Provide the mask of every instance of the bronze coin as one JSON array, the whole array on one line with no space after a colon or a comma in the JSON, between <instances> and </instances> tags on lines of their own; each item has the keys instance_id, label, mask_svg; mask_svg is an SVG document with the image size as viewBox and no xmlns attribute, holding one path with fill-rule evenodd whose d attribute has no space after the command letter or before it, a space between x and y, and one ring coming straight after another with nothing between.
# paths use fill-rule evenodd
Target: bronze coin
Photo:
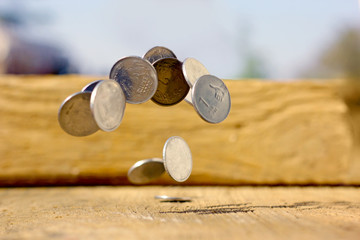
<instances>
[{"instance_id":1,"label":"bronze coin","mask_svg":"<svg viewBox=\"0 0 360 240\"><path fill-rule=\"evenodd\" d=\"M182 63L178 59L172 58L164 58L156 61L153 65L156 70L158 78L158 86L156 91L153 97L152 96L152 101L160 105L164 106L168 106L176 104L183 100L186 96L190 88L184 77L182 70Z\"/></svg>"}]
</instances>

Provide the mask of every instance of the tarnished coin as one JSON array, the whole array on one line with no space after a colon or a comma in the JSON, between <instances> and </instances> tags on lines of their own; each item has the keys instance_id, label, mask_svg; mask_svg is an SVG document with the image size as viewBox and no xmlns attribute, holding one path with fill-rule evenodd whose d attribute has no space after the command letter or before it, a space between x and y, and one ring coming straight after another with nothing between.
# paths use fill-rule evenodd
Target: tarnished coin
<instances>
[{"instance_id":1,"label":"tarnished coin","mask_svg":"<svg viewBox=\"0 0 360 240\"><path fill-rule=\"evenodd\" d=\"M143 103L149 100L154 94L157 89L158 85L157 74L153 66L147 61L139 57L132 56L130 57L126 57L121 59L115 63L110 72L110 78L116 80L120 85L123 90L126 97L126 101L129 103L136 104Z\"/></svg>"},{"instance_id":2,"label":"tarnished coin","mask_svg":"<svg viewBox=\"0 0 360 240\"><path fill-rule=\"evenodd\" d=\"M158 60L164 58L177 58L175 54L169 49L161 46L158 46L151 48L149 51L144 54L143 58L147 60L151 63L153 63Z\"/></svg>"},{"instance_id":3,"label":"tarnished coin","mask_svg":"<svg viewBox=\"0 0 360 240\"><path fill-rule=\"evenodd\" d=\"M167 172L174 180L179 182L183 182L188 179L191 173L192 169L192 157L190 149L184 139L178 136L173 136L168 139L165 144L163 150L163 155L164 167Z\"/></svg>"},{"instance_id":4,"label":"tarnished coin","mask_svg":"<svg viewBox=\"0 0 360 240\"><path fill-rule=\"evenodd\" d=\"M136 184L144 184L150 182L155 179L159 177L163 174L165 170L164 167L163 160L159 158L151 158L153 159L148 159L139 161L134 164L129 170L127 175L130 182Z\"/></svg>"},{"instance_id":5,"label":"tarnished coin","mask_svg":"<svg viewBox=\"0 0 360 240\"><path fill-rule=\"evenodd\" d=\"M91 112L90 108L90 104L91 92L80 92L72 95L65 99L60 108L58 114L58 121L62 129L69 134L75 136L86 136L96 132L99 128L94 119Z\"/></svg>"},{"instance_id":6,"label":"tarnished coin","mask_svg":"<svg viewBox=\"0 0 360 240\"><path fill-rule=\"evenodd\" d=\"M158 195L154 196L155 199L159 199L164 201L165 202L190 202L193 200L189 197L178 197L163 195Z\"/></svg>"},{"instance_id":7,"label":"tarnished coin","mask_svg":"<svg viewBox=\"0 0 360 240\"><path fill-rule=\"evenodd\" d=\"M82 92L83 92L87 91L92 92L94 88L101 80L98 80L94 81L86 85L81 91Z\"/></svg>"},{"instance_id":8,"label":"tarnished coin","mask_svg":"<svg viewBox=\"0 0 360 240\"><path fill-rule=\"evenodd\" d=\"M197 79L204 75L208 75L209 73L205 66L197 60L193 58L186 58L183 63L182 66L182 70L185 78L190 88L194 85ZM192 103L191 96L191 91L189 91L189 92L185 98L185 99L188 103Z\"/></svg>"},{"instance_id":9,"label":"tarnished coin","mask_svg":"<svg viewBox=\"0 0 360 240\"><path fill-rule=\"evenodd\" d=\"M116 81L112 80L102 80L98 82L91 93L90 106L94 119L100 129L104 131L112 131L116 129L120 124L123 117L126 104L125 96L120 86Z\"/></svg>"},{"instance_id":10,"label":"tarnished coin","mask_svg":"<svg viewBox=\"0 0 360 240\"><path fill-rule=\"evenodd\" d=\"M230 94L226 86L222 80L214 76L210 75L204 75L197 80L192 88L192 102L195 109L200 116L206 121L210 123L217 123L221 122L226 119L230 111L231 103Z\"/></svg>"},{"instance_id":11,"label":"tarnished coin","mask_svg":"<svg viewBox=\"0 0 360 240\"><path fill-rule=\"evenodd\" d=\"M152 63L156 70L158 78L158 86L156 91L152 99L156 103L160 105L167 106L173 105L178 103L185 98L190 89L185 79L181 69L182 63L178 60L174 58L164 58L156 61L157 62Z\"/></svg>"}]
</instances>

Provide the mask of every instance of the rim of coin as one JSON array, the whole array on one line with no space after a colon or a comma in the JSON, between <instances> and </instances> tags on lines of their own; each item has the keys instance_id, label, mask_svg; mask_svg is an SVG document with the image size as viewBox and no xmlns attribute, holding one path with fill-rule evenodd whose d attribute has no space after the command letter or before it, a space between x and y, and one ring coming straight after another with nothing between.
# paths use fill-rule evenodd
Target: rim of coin
<instances>
[{"instance_id":1,"label":"rim of coin","mask_svg":"<svg viewBox=\"0 0 360 240\"><path fill-rule=\"evenodd\" d=\"M143 184L148 183L157 178L161 176L165 171L163 160L160 158L153 158L149 159L141 160L137 162L129 169L127 174L128 178L129 181L134 184Z\"/></svg>"},{"instance_id":2,"label":"rim of coin","mask_svg":"<svg viewBox=\"0 0 360 240\"><path fill-rule=\"evenodd\" d=\"M190 87L191 88L192 88L198 78L202 77L201 76L210 74L209 72L203 64L195 58L189 57L184 60L182 64L182 69L185 79ZM185 98L185 101L191 104L192 104L192 97L191 92L190 90Z\"/></svg>"},{"instance_id":3,"label":"rim of coin","mask_svg":"<svg viewBox=\"0 0 360 240\"><path fill-rule=\"evenodd\" d=\"M192 198L190 197L178 197L163 195L155 195L154 198L157 199L173 202L188 202L192 201Z\"/></svg>"},{"instance_id":4,"label":"rim of coin","mask_svg":"<svg viewBox=\"0 0 360 240\"><path fill-rule=\"evenodd\" d=\"M87 91L92 92L95 86L101 81L103 80L96 80L92 82L91 82L84 87L83 88L81 91L82 92Z\"/></svg>"},{"instance_id":5,"label":"rim of coin","mask_svg":"<svg viewBox=\"0 0 360 240\"><path fill-rule=\"evenodd\" d=\"M109 78L113 79L119 83L124 93L126 98L126 102L132 104L140 104L145 102L151 99L157 90L158 84L157 74L155 69L150 62L140 57L136 56L128 56L120 59L113 65L110 71Z\"/></svg>"},{"instance_id":6,"label":"rim of coin","mask_svg":"<svg viewBox=\"0 0 360 240\"><path fill-rule=\"evenodd\" d=\"M175 54L169 49L165 47L161 46L155 46L146 52L143 56L143 58L147 60L151 63L153 63L158 60L164 58L177 58Z\"/></svg>"},{"instance_id":7,"label":"rim of coin","mask_svg":"<svg viewBox=\"0 0 360 240\"><path fill-rule=\"evenodd\" d=\"M195 83L192 88L192 103L194 108L201 118L206 121L213 124L221 122L226 119L230 112L231 106L231 99L229 91L227 87L223 81L215 76L211 75L204 75L198 79Z\"/></svg>"},{"instance_id":8,"label":"rim of coin","mask_svg":"<svg viewBox=\"0 0 360 240\"><path fill-rule=\"evenodd\" d=\"M153 63L154 68L156 69L158 80L158 86L154 96L150 99L154 102L162 106L171 106L176 104L182 101L186 96L190 88L185 79L182 70L182 62L175 58L162 58Z\"/></svg>"},{"instance_id":9,"label":"rim of coin","mask_svg":"<svg viewBox=\"0 0 360 240\"><path fill-rule=\"evenodd\" d=\"M124 114L126 103L125 96L120 86L116 81L112 80L102 80L97 83L93 90L91 94L90 103L90 108L94 119L100 129L107 132L112 131L119 127L122 121Z\"/></svg>"},{"instance_id":10,"label":"rim of coin","mask_svg":"<svg viewBox=\"0 0 360 240\"><path fill-rule=\"evenodd\" d=\"M79 92L71 95L66 98L61 105L58 112L58 121L61 128L66 132L71 135L76 136L87 136L94 133L99 130L99 128L94 119L91 112L90 108L90 104L91 92Z\"/></svg>"},{"instance_id":11,"label":"rim of coin","mask_svg":"<svg viewBox=\"0 0 360 240\"><path fill-rule=\"evenodd\" d=\"M178 182L182 182L186 181L189 177L191 173L192 169L192 158L191 151L188 145L183 138L178 136L174 136L167 139L163 148L163 156L164 166L166 171L169 175L173 179Z\"/></svg>"}]
</instances>

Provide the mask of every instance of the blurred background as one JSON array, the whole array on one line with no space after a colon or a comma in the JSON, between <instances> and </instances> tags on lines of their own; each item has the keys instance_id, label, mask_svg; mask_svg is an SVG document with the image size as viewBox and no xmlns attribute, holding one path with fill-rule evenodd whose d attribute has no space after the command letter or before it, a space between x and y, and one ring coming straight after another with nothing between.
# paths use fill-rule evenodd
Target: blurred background
<instances>
[{"instance_id":1,"label":"blurred background","mask_svg":"<svg viewBox=\"0 0 360 240\"><path fill-rule=\"evenodd\" d=\"M108 75L112 66L119 58L130 55L142 56L146 51L154 46L163 46L171 48L181 61L187 57L195 57L205 65L211 73L221 78L233 79L248 78L258 78L273 79L282 81L301 78L360 78L360 17L359 2L355 0L306 0L298 1L276 0L259 1L239 0L184 0L180 1L150 0L135 0L131 1L113 0L47 0L0 0L0 73L25 74L55 74L78 73L88 75Z\"/></svg>"}]
</instances>

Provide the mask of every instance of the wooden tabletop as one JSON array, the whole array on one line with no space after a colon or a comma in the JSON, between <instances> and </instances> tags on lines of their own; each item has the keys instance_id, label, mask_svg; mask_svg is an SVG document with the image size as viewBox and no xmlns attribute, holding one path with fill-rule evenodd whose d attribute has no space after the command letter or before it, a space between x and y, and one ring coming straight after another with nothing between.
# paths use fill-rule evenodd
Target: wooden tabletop
<instances>
[{"instance_id":1,"label":"wooden tabletop","mask_svg":"<svg viewBox=\"0 0 360 240\"><path fill-rule=\"evenodd\" d=\"M360 188L351 187L190 187L168 186L130 187L65 187L43 188L0 188L0 239L308 239L359 239L360 233ZM155 199L154 195L163 195L183 197L192 197L192 202L165 202Z\"/></svg>"}]
</instances>

